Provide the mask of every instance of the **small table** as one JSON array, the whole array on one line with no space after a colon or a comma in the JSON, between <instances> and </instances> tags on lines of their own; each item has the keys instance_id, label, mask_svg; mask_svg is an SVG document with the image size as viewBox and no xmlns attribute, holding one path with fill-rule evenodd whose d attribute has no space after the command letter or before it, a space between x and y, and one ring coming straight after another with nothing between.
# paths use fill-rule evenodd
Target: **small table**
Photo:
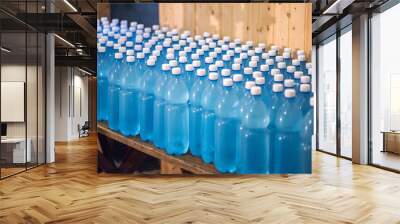
<instances>
[{"instance_id":1,"label":"small table","mask_svg":"<svg viewBox=\"0 0 400 224\"><path fill-rule=\"evenodd\" d=\"M400 154L400 131L384 131L380 132L383 134L383 148L382 152L389 152L393 153Z\"/></svg>"},{"instance_id":2,"label":"small table","mask_svg":"<svg viewBox=\"0 0 400 224\"><path fill-rule=\"evenodd\" d=\"M1 151L2 149L1 155L3 159L5 159L6 163L19 164L25 163L27 162L31 162L31 140L30 138L24 139L26 138L4 138L6 139L1 139ZM25 145L27 145L26 150L25 152Z\"/></svg>"}]
</instances>

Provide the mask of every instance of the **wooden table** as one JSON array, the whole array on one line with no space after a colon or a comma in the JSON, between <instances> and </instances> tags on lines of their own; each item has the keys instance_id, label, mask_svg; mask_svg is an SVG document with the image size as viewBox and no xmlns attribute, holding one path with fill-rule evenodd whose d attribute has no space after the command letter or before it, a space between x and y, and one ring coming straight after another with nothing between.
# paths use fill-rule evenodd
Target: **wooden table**
<instances>
[{"instance_id":1,"label":"wooden table","mask_svg":"<svg viewBox=\"0 0 400 224\"><path fill-rule=\"evenodd\" d=\"M199 157L195 157L188 153L184 155L180 156L172 156L168 154L163 150L156 147L150 143L144 142L138 137L127 137L117 132L113 131L109 129L106 123L99 122L97 126L98 133L123 144L127 146L132 150L136 150L158 159L160 160L160 166L161 174L180 174L184 171L195 174L214 174L218 173L212 164L205 164ZM104 155L102 147L98 141L99 149L98 147L99 153Z\"/></svg>"},{"instance_id":2,"label":"wooden table","mask_svg":"<svg viewBox=\"0 0 400 224\"><path fill-rule=\"evenodd\" d=\"M400 131L384 131L382 132L383 136L383 152L390 152L398 154L400 154Z\"/></svg>"}]
</instances>

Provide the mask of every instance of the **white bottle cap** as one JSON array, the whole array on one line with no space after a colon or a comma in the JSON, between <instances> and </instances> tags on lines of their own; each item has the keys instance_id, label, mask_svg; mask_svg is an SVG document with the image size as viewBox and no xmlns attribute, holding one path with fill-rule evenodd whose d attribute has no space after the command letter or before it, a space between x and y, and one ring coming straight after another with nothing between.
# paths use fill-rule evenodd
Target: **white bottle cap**
<instances>
[{"instance_id":1,"label":"white bottle cap","mask_svg":"<svg viewBox=\"0 0 400 224\"><path fill-rule=\"evenodd\" d=\"M280 73L280 70L275 68L273 69L271 69L271 75L273 76Z\"/></svg>"},{"instance_id":2,"label":"white bottle cap","mask_svg":"<svg viewBox=\"0 0 400 224\"><path fill-rule=\"evenodd\" d=\"M278 62L277 66L279 70L280 69L285 69L286 67L286 63L284 62Z\"/></svg>"},{"instance_id":3,"label":"white bottle cap","mask_svg":"<svg viewBox=\"0 0 400 224\"><path fill-rule=\"evenodd\" d=\"M229 48L229 46L225 44L221 46L221 48L223 51L227 51Z\"/></svg>"},{"instance_id":4,"label":"white bottle cap","mask_svg":"<svg viewBox=\"0 0 400 224\"><path fill-rule=\"evenodd\" d=\"M234 52L235 53L240 54L242 51L240 47L235 47Z\"/></svg>"},{"instance_id":5,"label":"white bottle cap","mask_svg":"<svg viewBox=\"0 0 400 224\"><path fill-rule=\"evenodd\" d=\"M233 80L230 78L224 78L223 81L223 86L227 86L226 87L234 85L233 84Z\"/></svg>"},{"instance_id":6,"label":"white bottle cap","mask_svg":"<svg viewBox=\"0 0 400 224\"><path fill-rule=\"evenodd\" d=\"M207 45L202 45L201 49L204 51L209 51L209 46Z\"/></svg>"},{"instance_id":7,"label":"white bottle cap","mask_svg":"<svg viewBox=\"0 0 400 224\"><path fill-rule=\"evenodd\" d=\"M291 53L292 49L290 48L284 48L283 52L286 52Z\"/></svg>"},{"instance_id":8,"label":"white bottle cap","mask_svg":"<svg viewBox=\"0 0 400 224\"><path fill-rule=\"evenodd\" d=\"M274 50L269 50L268 52L269 56L276 56L276 51Z\"/></svg>"},{"instance_id":9,"label":"white bottle cap","mask_svg":"<svg viewBox=\"0 0 400 224\"><path fill-rule=\"evenodd\" d=\"M116 43L114 43L113 48L115 50L119 50L120 46L120 44Z\"/></svg>"},{"instance_id":10,"label":"white bottle cap","mask_svg":"<svg viewBox=\"0 0 400 224\"><path fill-rule=\"evenodd\" d=\"M214 53L215 52L218 54L222 52L222 49L219 47L218 47L214 49Z\"/></svg>"},{"instance_id":11,"label":"white bottle cap","mask_svg":"<svg viewBox=\"0 0 400 224\"><path fill-rule=\"evenodd\" d=\"M274 83L272 86L272 91L275 92L283 92L283 85L279 83Z\"/></svg>"},{"instance_id":12,"label":"white bottle cap","mask_svg":"<svg viewBox=\"0 0 400 224\"><path fill-rule=\"evenodd\" d=\"M206 57L205 59L205 63L209 64L213 63L213 58L209 57Z\"/></svg>"},{"instance_id":13,"label":"white bottle cap","mask_svg":"<svg viewBox=\"0 0 400 224\"><path fill-rule=\"evenodd\" d=\"M254 44L254 42L252 41L247 41L246 43L247 45L252 47Z\"/></svg>"},{"instance_id":14,"label":"white bottle cap","mask_svg":"<svg viewBox=\"0 0 400 224\"><path fill-rule=\"evenodd\" d=\"M283 62L284 60L283 56L278 56L280 55L276 56L275 61L279 63L279 62Z\"/></svg>"},{"instance_id":15,"label":"white bottle cap","mask_svg":"<svg viewBox=\"0 0 400 224\"><path fill-rule=\"evenodd\" d=\"M284 82L284 87L289 88L290 88L294 87L294 83L295 84L293 79L285 79Z\"/></svg>"},{"instance_id":16,"label":"white bottle cap","mask_svg":"<svg viewBox=\"0 0 400 224\"><path fill-rule=\"evenodd\" d=\"M241 64L242 63L242 59L240 58L234 58L234 63L237 64Z\"/></svg>"},{"instance_id":17,"label":"white bottle cap","mask_svg":"<svg viewBox=\"0 0 400 224\"><path fill-rule=\"evenodd\" d=\"M186 41L184 40L179 40L179 45L181 46L185 46L186 45Z\"/></svg>"},{"instance_id":18,"label":"white bottle cap","mask_svg":"<svg viewBox=\"0 0 400 224\"><path fill-rule=\"evenodd\" d=\"M241 47L242 51L248 51L249 47L249 46L245 44L246 45L242 45Z\"/></svg>"},{"instance_id":19,"label":"white bottle cap","mask_svg":"<svg viewBox=\"0 0 400 224\"><path fill-rule=\"evenodd\" d=\"M206 73L205 69L197 69L196 74L198 76L205 76L206 74Z\"/></svg>"},{"instance_id":20,"label":"white bottle cap","mask_svg":"<svg viewBox=\"0 0 400 224\"><path fill-rule=\"evenodd\" d=\"M179 57L178 61L179 59L179 63L187 63L187 58L184 56L180 56L182 57Z\"/></svg>"},{"instance_id":21,"label":"white bottle cap","mask_svg":"<svg viewBox=\"0 0 400 224\"><path fill-rule=\"evenodd\" d=\"M191 54L191 59L194 60L198 60L199 59L199 55L197 54Z\"/></svg>"},{"instance_id":22,"label":"white bottle cap","mask_svg":"<svg viewBox=\"0 0 400 224\"><path fill-rule=\"evenodd\" d=\"M312 63L306 63L306 67L307 69L312 68Z\"/></svg>"},{"instance_id":23,"label":"white bottle cap","mask_svg":"<svg viewBox=\"0 0 400 224\"><path fill-rule=\"evenodd\" d=\"M228 36L224 36L223 39L224 42L229 42L230 41L230 37Z\"/></svg>"},{"instance_id":24,"label":"white bottle cap","mask_svg":"<svg viewBox=\"0 0 400 224\"><path fill-rule=\"evenodd\" d=\"M252 96L257 95L261 95L261 88L258 86L253 86L252 88L251 86L251 92L250 90Z\"/></svg>"},{"instance_id":25,"label":"white bottle cap","mask_svg":"<svg viewBox=\"0 0 400 224\"><path fill-rule=\"evenodd\" d=\"M222 46L224 44L223 40L218 40L217 43L218 46Z\"/></svg>"},{"instance_id":26,"label":"white bottle cap","mask_svg":"<svg viewBox=\"0 0 400 224\"><path fill-rule=\"evenodd\" d=\"M176 60L170 60L169 63L170 67L176 67L178 63L177 62Z\"/></svg>"},{"instance_id":27,"label":"white bottle cap","mask_svg":"<svg viewBox=\"0 0 400 224\"><path fill-rule=\"evenodd\" d=\"M98 48L98 52L103 53L106 51L106 48L101 46L99 47Z\"/></svg>"},{"instance_id":28,"label":"white bottle cap","mask_svg":"<svg viewBox=\"0 0 400 224\"><path fill-rule=\"evenodd\" d=\"M167 48L167 54L174 54L174 50L175 51L173 48Z\"/></svg>"},{"instance_id":29,"label":"white bottle cap","mask_svg":"<svg viewBox=\"0 0 400 224\"><path fill-rule=\"evenodd\" d=\"M287 72L292 73L296 72L295 71L295 66L287 66Z\"/></svg>"},{"instance_id":30,"label":"white bottle cap","mask_svg":"<svg viewBox=\"0 0 400 224\"><path fill-rule=\"evenodd\" d=\"M221 75L224 76L230 76L230 69L222 69L221 71Z\"/></svg>"},{"instance_id":31,"label":"white bottle cap","mask_svg":"<svg viewBox=\"0 0 400 224\"><path fill-rule=\"evenodd\" d=\"M135 57L130 55L126 57L128 58L126 59L128 63L129 62L134 62L135 61Z\"/></svg>"},{"instance_id":32,"label":"white bottle cap","mask_svg":"<svg viewBox=\"0 0 400 224\"><path fill-rule=\"evenodd\" d=\"M266 59L266 64L270 65L274 65L274 60L272 59Z\"/></svg>"},{"instance_id":33,"label":"white bottle cap","mask_svg":"<svg viewBox=\"0 0 400 224\"><path fill-rule=\"evenodd\" d=\"M204 55L204 51L201 49L197 49L196 52L196 54L200 55Z\"/></svg>"},{"instance_id":34,"label":"white bottle cap","mask_svg":"<svg viewBox=\"0 0 400 224\"><path fill-rule=\"evenodd\" d=\"M217 56L217 52L213 51L214 52L209 52L209 57L216 58Z\"/></svg>"},{"instance_id":35,"label":"white bottle cap","mask_svg":"<svg viewBox=\"0 0 400 224\"><path fill-rule=\"evenodd\" d=\"M162 69L163 71L167 71L170 70L170 65L168 64L162 64Z\"/></svg>"},{"instance_id":36,"label":"white bottle cap","mask_svg":"<svg viewBox=\"0 0 400 224\"><path fill-rule=\"evenodd\" d=\"M197 68L201 66L201 62L199 60L195 60L192 62L193 66L193 67Z\"/></svg>"},{"instance_id":37,"label":"white bottle cap","mask_svg":"<svg viewBox=\"0 0 400 224\"><path fill-rule=\"evenodd\" d=\"M265 83L265 78L263 77L256 77L255 80L256 85L264 85Z\"/></svg>"},{"instance_id":38,"label":"white bottle cap","mask_svg":"<svg viewBox=\"0 0 400 224\"><path fill-rule=\"evenodd\" d=\"M244 74L248 74L246 75L252 74L253 70L251 67L245 67L244 70Z\"/></svg>"},{"instance_id":39,"label":"white bottle cap","mask_svg":"<svg viewBox=\"0 0 400 224\"><path fill-rule=\"evenodd\" d=\"M173 60L174 58L174 54L173 53L169 53L166 55L166 59L169 60Z\"/></svg>"},{"instance_id":40,"label":"white bottle cap","mask_svg":"<svg viewBox=\"0 0 400 224\"><path fill-rule=\"evenodd\" d=\"M231 42L228 44L229 48L234 49L236 46L237 45L233 42Z\"/></svg>"},{"instance_id":41,"label":"white bottle cap","mask_svg":"<svg viewBox=\"0 0 400 224\"><path fill-rule=\"evenodd\" d=\"M246 81L245 84L245 89L250 90L251 88L251 87L255 86L255 82L253 81Z\"/></svg>"},{"instance_id":42,"label":"white bottle cap","mask_svg":"<svg viewBox=\"0 0 400 224\"><path fill-rule=\"evenodd\" d=\"M266 44L264 43L259 43L258 46L259 47L263 49L267 48L266 47Z\"/></svg>"},{"instance_id":43,"label":"white bottle cap","mask_svg":"<svg viewBox=\"0 0 400 224\"><path fill-rule=\"evenodd\" d=\"M136 57L140 59L143 59L144 57L144 53L142 52L138 52L140 53L137 53Z\"/></svg>"},{"instance_id":44,"label":"white bottle cap","mask_svg":"<svg viewBox=\"0 0 400 224\"><path fill-rule=\"evenodd\" d=\"M160 51L156 50L155 49L152 53L153 56L158 56L156 57L160 56Z\"/></svg>"},{"instance_id":45,"label":"white bottle cap","mask_svg":"<svg viewBox=\"0 0 400 224\"><path fill-rule=\"evenodd\" d=\"M147 60L146 64L149 66L154 66L155 64L155 60L154 60L148 59L150 60Z\"/></svg>"},{"instance_id":46,"label":"white bottle cap","mask_svg":"<svg viewBox=\"0 0 400 224\"><path fill-rule=\"evenodd\" d=\"M233 81L235 82L239 82L243 81L243 76L240 74L234 74L233 77Z\"/></svg>"},{"instance_id":47,"label":"white bottle cap","mask_svg":"<svg viewBox=\"0 0 400 224\"><path fill-rule=\"evenodd\" d=\"M237 38L233 41L237 44L241 44L241 39L239 38Z\"/></svg>"},{"instance_id":48,"label":"white bottle cap","mask_svg":"<svg viewBox=\"0 0 400 224\"><path fill-rule=\"evenodd\" d=\"M296 91L293 89L285 89L284 94L285 98L292 98L296 96Z\"/></svg>"},{"instance_id":49,"label":"white bottle cap","mask_svg":"<svg viewBox=\"0 0 400 224\"><path fill-rule=\"evenodd\" d=\"M172 44L174 45L172 46L174 50L179 50L180 49L180 45L176 44Z\"/></svg>"},{"instance_id":50,"label":"white bottle cap","mask_svg":"<svg viewBox=\"0 0 400 224\"><path fill-rule=\"evenodd\" d=\"M282 74L278 73L279 74L275 74L274 77L274 81L277 82L282 82L284 80L284 76Z\"/></svg>"},{"instance_id":51,"label":"white bottle cap","mask_svg":"<svg viewBox=\"0 0 400 224\"><path fill-rule=\"evenodd\" d=\"M172 41L176 42L179 41L179 36L172 36Z\"/></svg>"},{"instance_id":52,"label":"white bottle cap","mask_svg":"<svg viewBox=\"0 0 400 224\"><path fill-rule=\"evenodd\" d=\"M217 40L220 38L219 34L213 34L212 37L212 39Z\"/></svg>"},{"instance_id":53,"label":"white bottle cap","mask_svg":"<svg viewBox=\"0 0 400 224\"><path fill-rule=\"evenodd\" d=\"M185 67L185 71L193 71L194 69L192 64L186 64Z\"/></svg>"},{"instance_id":54,"label":"white bottle cap","mask_svg":"<svg viewBox=\"0 0 400 224\"><path fill-rule=\"evenodd\" d=\"M179 51L178 54L179 57L186 56L186 52L184 51Z\"/></svg>"},{"instance_id":55,"label":"white bottle cap","mask_svg":"<svg viewBox=\"0 0 400 224\"><path fill-rule=\"evenodd\" d=\"M150 60L152 60L156 61L157 60L157 56L151 55L147 58Z\"/></svg>"},{"instance_id":56,"label":"white bottle cap","mask_svg":"<svg viewBox=\"0 0 400 224\"><path fill-rule=\"evenodd\" d=\"M194 42L192 42L188 45L193 49L197 47L197 44Z\"/></svg>"},{"instance_id":57,"label":"white bottle cap","mask_svg":"<svg viewBox=\"0 0 400 224\"><path fill-rule=\"evenodd\" d=\"M249 63L249 67L253 68L257 67L257 61L250 61Z\"/></svg>"},{"instance_id":58,"label":"white bottle cap","mask_svg":"<svg viewBox=\"0 0 400 224\"><path fill-rule=\"evenodd\" d=\"M259 77L262 77L262 73L259 71L254 71L252 75L253 78L255 79Z\"/></svg>"},{"instance_id":59,"label":"white bottle cap","mask_svg":"<svg viewBox=\"0 0 400 224\"><path fill-rule=\"evenodd\" d=\"M146 53L150 53L150 48L146 48L148 47L144 48L143 49L143 53L148 54Z\"/></svg>"},{"instance_id":60,"label":"white bottle cap","mask_svg":"<svg viewBox=\"0 0 400 224\"><path fill-rule=\"evenodd\" d=\"M145 27L144 31L147 32L151 32L151 28L149 27Z\"/></svg>"},{"instance_id":61,"label":"white bottle cap","mask_svg":"<svg viewBox=\"0 0 400 224\"><path fill-rule=\"evenodd\" d=\"M257 47L254 49L255 53L259 54L262 53L262 48L258 47Z\"/></svg>"},{"instance_id":62,"label":"white bottle cap","mask_svg":"<svg viewBox=\"0 0 400 224\"><path fill-rule=\"evenodd\" d=\"M296 79L300 79L300 78L303 74L303 72L301 71L295 71L294 74L294 78Z\"/></svg>"},{"instance_id":63,"label":"white bottle cap","mask_svg":"<svg viewBox=\"0 0 400 224\"><path fill-rule=\"evenodd\" d=\"M235 53L234 52L233 50L229 50L225 53L231 57L233 57Z\"/></svg>"},{"instance_id":64,"label":"white bottle cap","mask_svg":"<svg viewBox=\"0 0 400 224\"><path fill-rule=\"evenodd\" d=\"M282 56L283 56L284 59L290 59L290 56L291 58L290 52L284 52Z\"/></svg>"},{"instance_id":65,"label":"white bottle cap","mask_svg":"<svg viewBox=\"0 0 400 224\"><path fill-rule=\"evenodd\" d=\"M217 71L217 66L215 64L211 64L211 66L210 64L208 68L209 70L210 71L214 72Z\"/></svg>"},{"instance_id":66,"label":"white bottle cap","mask_svg":"<svg viewBox=\"0 0 400 224\"><path fill-rule=\"evenodd\" d=\"M310 83L311 79L310 80L310 76L306 75L304 75L300 77L300 83L305 83L303 84Z\"/></svg>"},{"instance_id":67,"label":"white bottle cap","mask_svg":"<svg viewBox=\"0 0 400 224\"><path fill-rule=\"evenodd\" d=\"M126 47L132 47L133 46L133 42L131 41L127 41L126 43Z\"/></svg>"},{"instance_id":68,"label":"white bottle cap","mask_svg":"<svg viewBox=\"0 0 400 224\"><path fill-rule=\"evenodd\" d=\"M240 64L234 63L236 64L232 64L232 70L236 70L234 71L240 70Z\"/></svg>"},{"instance_id":69,"label":"white bottle cap","mask_svg":"<svg viewBox=\"0 0 400 224\"><path fill-rule=\"evenodd\" d=\"M210 36L210 33L206 32L204 32L203 34L203 38L204 37L206 38Z\"/></svg>"},{"instance_id":70,"label":"white bottle cap","mask_svg":"<svg viewBox=\"0 0 400 224\"><path fill-rule=\"evenodd\" d=\"M252 62L253 61L257 61L258 63L259 59L259 56L255 55L251 57Z\"/></svg>"},{"instance_id":71,"label":"white bottle cap","mask_svg":"<svg viewBox=\"0 0 400 224\"><path fill-rule=\"evenodd\" d=\"M311 85L309 84L300 84L300 89L299 87L300 92L310 92L311 90Z\"/></svg>"},{"instance_id":72,"label":"white bottle cap","mask_svg":"<svg viewBox=\"0 0 400 224\"><path fill-rule=\"evenodd\" d=\"M156 45L155 48L155 50L160 51L164 48L163 47L162 45Z\"/></svg>"},{"instance_id":73,"label":"white bottle cap","mask_svg":"<svg viewBox=\"0 0 400 224\"><path fill-rule=\"evenodd\" d=\"M248 54L244 52L240 53L240 58L243 59L247 59L248 58Z\"/></svg>"},{"instance_id":74,"label":"white bottle cap","mask_svg":"<svg viewBox=\"0 0 400 224\"><path fill-rule=\"evenodd\" d=\"M304 55L305 54L304 50L297 50L297 55L299 56L300 55Z\"/></svg>"},{"instance_id":75,"label":"white bottle cap","mask_svg":"<svg viewBox=\"0 0 400 224\"><path fill-rule=\"evenodd\" d=\"M172 68L172 73L173 75L177 75L181 74L181 69L179 67L176 67Z\"/></svg>"},{"instance_id":76,"label":"white bottle cap","mask_svg":"<svg viewBox=\"0 0 400 224\"><path fill-rule=\"evenodd\" d=\"M107 41L106 44L107 47L112 47L114 45L113 41Z\"/></svg>"},{"instance_id":77,"label":"white bottle cap","mask_svg":"<svg viewBox=\"0 0 400 224\"><path fill-rule=\"evenodd\" d=\"M298 60L301 61L305 61L306 59L305 55L298 55Z\"/></svg>"},{"instance_id":78,"label":"white bottle cap","mask_svg":"<svg viewBox=\"0 0 400 224\"><path fill-rule=\"evenodd\" d=\"M122 59L123 55L122 53L118 52L116 54L115 52L114 58L117 59Z\"/></svg>"},{"instance_id":79,"label":"white bottle cap","mask_svg":"<svg viewBox=\"0 0 400 224\"><path fill-rule=\"evenodd\" d=\"M222 60L225 61L230 61L230 56L225 54L225 55L222 56Z\"/></svg>"},{"instance_id":80,"label":"white bottle cap","mask_svg":"<svg viewBox=\"0 0 400 224\"><path fill-rule=\"evenodd\" d=\"M253 56L255 54L254 50L248 50L247 53L249 56Z\"/></svg>"},{"instance_id":81,"label":"white bottle cap","mask_svg":"<svg viewBox=\"0 0 400 224\"><path fill-rule=\"evenodd\" d=\"M260 65L260 71L264 72L269 70L269 66L265 64L261 64L263 65Z\"/></svg>"},{"instance_id":82,"label":"white bottle cap","mask_svg":"<svg viewBox=\"0 0 400 224\"><path fill-rule=\"evenodd\" d=\"M269 54L267 53L262 53L261 57L263 58L261 59L267 60L265 59L269 59Z\"/></svg>"},{"instance_id":83,"label":"white bottle cap","mask_svg":"<svg viewBox=\"0 0 400 224\"><path fill-rule=\"evenodd\" d=\"M216 72L210 72L208 78L208 79L213 81L218 79L218 73Z\"/></svg>"},{"instance_id":84,"label":"white bottle cap","mask_svg":"<svg viewBox=\"0 0 400 224\"><path fill-rule=\"evenodd\" d=\"M300 64L300 61L297 59L293 59L292 61L292 65L297 66L301 65Z\"/></svg>"},{"instance_id":85,"label":"white bottle cap","mask_svg":"<svg viewBox=\"0 0 400 224\"><path fill-rule=\"evenodd\" d=\"M195 37L194 37L196 41L198 41L202 39L202 36L200 35L195 35Z\"/></svg>"},{"instance_id":86,"label":"white bottle cap","mask_svg":"<svg viewBox=\"0 0 400 224\"><path fill-rule=\"evenodd\" d=\"M219 68L223 67L224 65L223 61L219 60L215 62L215 65Z\"/></svg>"},{"instance_id":87,"label":"white bottle cap","mask_svg":"<svg viewBox=\"0 0 400 224\"><path fill-rule=\"evenodd\" d=\"M312 72L313 72L312 68L308 68L307 70L307 74L310 76L312 76Z\"/></svg>"},{"instance_id":88,"label":"white bottle cap","mask_svg":"<svg viewBox=\"0 0 400 224\"><path fill-rule=\"evenodd\" d=\"M216 48L217 46L215 42L210 42L209 44L209 48Z\"/></svg>"}]
</instances>

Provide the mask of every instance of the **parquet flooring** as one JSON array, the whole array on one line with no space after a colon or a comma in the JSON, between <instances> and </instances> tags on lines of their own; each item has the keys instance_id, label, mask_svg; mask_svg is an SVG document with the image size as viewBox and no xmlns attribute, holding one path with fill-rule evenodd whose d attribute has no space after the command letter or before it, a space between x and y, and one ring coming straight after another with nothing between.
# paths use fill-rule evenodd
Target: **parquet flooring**
<instances>
[{"instance_id":1,"label":"parquet flooring","mask_svg":"<svg viewBox=\"0 0 400 224\"><path fill-rule=\"evenodd\" d=\"M0 181L0 223L211 223L386 223L400 223L400 175L372 167L355 165L348 161L318 152L314 153L313 175L272 176L176 177L142 177L138 176L96 173L96 140L94 136L66 144L56 144L56 163L40 167L4 180Z\"/></svg>"}]
</instances>

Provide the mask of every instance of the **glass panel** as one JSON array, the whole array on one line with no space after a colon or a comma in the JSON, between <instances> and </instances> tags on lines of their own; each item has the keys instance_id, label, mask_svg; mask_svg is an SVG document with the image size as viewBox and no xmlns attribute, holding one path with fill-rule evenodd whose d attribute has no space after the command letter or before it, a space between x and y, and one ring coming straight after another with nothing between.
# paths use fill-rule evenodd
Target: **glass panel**
<instances>
[{"instance_id":1,"label":"glass panel","mask_svg":"<svg viewBox=\"0 0 400 224\"><path fill-rule=\"evenodd\" d=\"M332 153L336 153L336 41L333 37L332 40L324 44L319 46L318 51L318 117L318 149L325 151Z\"/></svg>"},{"instance_id":2,"label":"glass panel","mask_svg":"<svg viewBox=\"0 0 400 224\"><path fill-rule=\"evenodd\" d=\"M45 163L45 86L46 88L45 81L45 61L46 57L45 50L45 35L39 32L38 39L39 37L38 44L38 61L39 59L38 68L38 79L37 77L38 83L38 145L38 164L42 164Z\"/></svg>"},{"instance_id":3,"label":"glass panel","mask_svg":"<svg viewBox=\"0 0 400 224\"><path fill-rule=\"evenodd\" d=\"M351 30L341 35L340 40L340 70L341 68L340 77L340 110L341 132L341 137L340 135L341 145L340 147L341 151L341 155L347 157L352 158L352 34Z\"/></svg>"},{"instance_id":4,"label":"glass panel","mask_svg":"<svg viewBox=\"0 0 400 224\"><path fill-rule=\"evenodd\" d=\"M372 89L371 110L371 118L372 124L371 128L372 138L372 163L393 169L400 170L400 133L393 131L400 131L400 108L398 97L400 94L400 72L398 60L398 53L400 49L398 42L400 38L400 33L395 28L400 20L400 3L392 8L380 14L374 15L371 20L372 30L372 55L372 70L371 85ZM382 132L388 132L386 140Z\"/></svg>"},{"instance_id":5,"label":"glass panel","mask_svg":"<svg viewBox=\"0 0 400 224\"><path fill-rule=\"evenodd\" d=\"M25 170L26 161L30 162L30 150L26 151L26 146L30 149L30 142L26 140L25 98L26 88L26 35L23 31L19 33L1 33L1 46L6 50L1 50L1 118L3 129L1 144L1 169L2 177L8 176Z\"/></svg>"}]
</instances>

